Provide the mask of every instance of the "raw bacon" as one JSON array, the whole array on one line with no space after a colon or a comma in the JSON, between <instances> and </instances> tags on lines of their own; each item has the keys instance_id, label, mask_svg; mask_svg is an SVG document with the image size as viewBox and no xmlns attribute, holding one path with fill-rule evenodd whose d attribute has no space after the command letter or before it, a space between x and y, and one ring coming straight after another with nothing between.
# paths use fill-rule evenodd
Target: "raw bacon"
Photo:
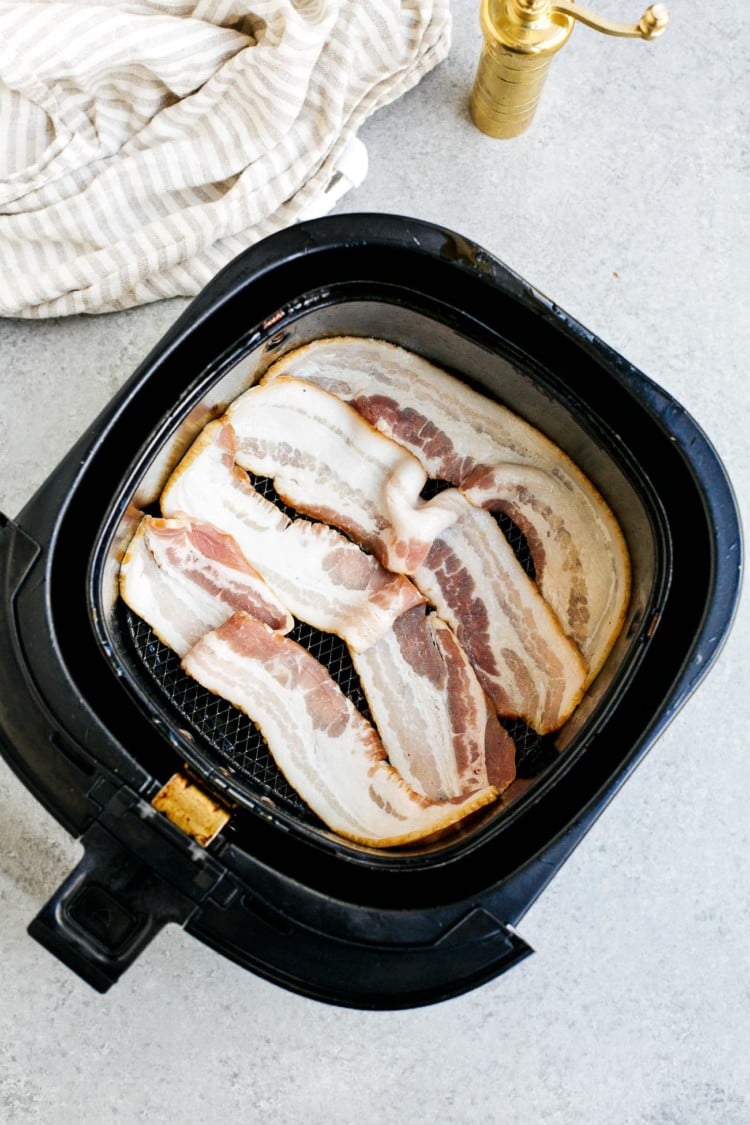
<instances>
[{"instance_id":1,"label":"raw bacon","mask_svg":"<svg viewBox=\"0 0 750 1125\"><path fill-rule=\"evenodd\" d=\"M535 569L535 579L545 599L556 613L568 636L575 641L588 663L587 687L599 671L624 621L629 593L629 563L625 554L604 545L609 533L602 523L594 523L592 510L550 473L525 465L505 464L489 469L479 468L469 475L461 490L471 503L488 511L503 511L524 534ZM597 532L601 550L589 550L586 545L590 541L597 543Z\"/></svg>"},{"instance_id":2,"label":"raw bacon","mask_svg":"<svg viewBox=\"0 0 750 1125\"><path fill-rule=\"evenodd\" d=\"M453 630L475 668L479 680L502 717L521 718L538 733L547 733L562 726L582 697L587 672L586 665L577 647L565 636L556 617L524 570L490 514L470 504L460 492L454 492L452 498L459 518L435 542L424 564L415 573L414 582Z\"/></svg>"},{"instance_id":3,"label":"raw bacon","mask_svg":"<svg viewBox=\"0 0 750 1125\"><path fill-rule=\"evenodd\" d=\"M236 463L258 475L272 478L278 495L295 509L343 530L368 549L391 571L409 574L424 560L434 539L456 516L440 495L427 502L419 498L428 477L420 461L403 447L377 431L353 408L326 391L298 379L281 377L268 384L252 387L233 402L226 415L236 434Z\"/></svg>"},{"instance_id":4,"label":"raw bacon","mask_svg":"<svg viewBox=\"0 0 750 1125\"><path fill-rule=\"evenodd\" d=\"M184 658L183 668L208 689L244 711L259 727L279 768L308 805L332 830L353 841L382 848L398 846L426 839L453 826L497 797L497 789L488 786L453 801L434 802L415 792L390 763L375 732L322 667L305 649L240 612L218 629L202 638Z\"/></svg>"},{"instance_id":5,"label":"raw bacon","mask_svg":"<svg viewBox=\"0 0 750 1125\"><path fill-rule=\"evenodd\" d=\"M589 480L557 446L510 410L465 386L462 382L417 355L381 340L340 337L315 341L282 357L265 373L264 384L286 375L306 380L338 396L355 407L369 423L410 450L420 460L431 477L465 488L472 502L491 509L504 511L526 535L541 592L556 612L567 635L579 645L589 664L587 683L598 673L623 623L630 592L630 569L626 544L612 512Z\"/></svg>"},{"instance_id":6,"label":"raw bacon","mask_svg":"<svg viewBox=\"0 0 750 1125\"><path fill-rule=\"evenodd\" d=\"M419 357L382 341L339 338L315 342L283 357L217 421L209 423L172 474L161 495L162 519L144 517L122 563L121 596L182 658L186 672L242 710L258 725L281 771L314 812L339 835L370 846L392 847L435 838L496 798L515 778L515 747L500 719L520 718L542 735L564 724L601 666L624 619L629 590L629 562L620 529L602 498L567 456L526 422ZM311 654L284 635L293 626L293 616L346 642L377 728L370 725ZM534 564L536 582L527 576L492 516L499 509L524 533ZM257 492L245 470L271 478L281 499L319 522L291 518ZM421 495L428 476L456 485L425 502Z\"/></svg>"},{"instance_id":7,"label":"raw bacon","mask_svg":"<svg viewBox=\"0 0 750 1125\"><path fill-rule=\"evenodd\" d=\"M291 519L255 490L246 473L234 464L235 441L232 426L219 420L207 426L175 470L162 493L161 505L164 515L185 514L208 521L233 537L243 554L294 616L320 630L339 635L355 652L375 642L401 613L425 600L405 576L392 574L338 531L323 524Z\"/></svg>"},{"instance_id":8,"label":"raw bacon","mask_svg":"<svg viewBox=\"0 0 750 1125\"><path fill-rule=\"evenodd\" d=\"M389 760L411 786L432 799L454 798L491 784L502 792L515 777L515 748L512 739L502 727L465 654L451 629L434 614L427 615L421 606L402 614L387 633L366 651L353 655L353 662Z\"/></svg>"},{"instance_id":9,"label":"raw bacon","mask_svg":"<svg viewBox=\"0 0 750 1125\"><path fill-rule=\"evenodd\" d=\"M129 546L120 567L120 592L127 605L151 626L163 642L182 657L201 636L224 622L237 610L244 610L273 629L285 633L293 629L293 618L243 556L232 538L208 524L188 519L161 519L144 515Z\"/></svg>"}]
</instances>

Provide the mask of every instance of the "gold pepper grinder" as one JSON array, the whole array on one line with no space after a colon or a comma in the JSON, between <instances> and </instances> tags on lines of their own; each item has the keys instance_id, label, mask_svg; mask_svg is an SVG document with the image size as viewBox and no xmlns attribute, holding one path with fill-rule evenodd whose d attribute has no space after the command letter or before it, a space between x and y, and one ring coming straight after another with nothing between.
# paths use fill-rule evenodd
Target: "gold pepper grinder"
<instances>
[{"instance_id":1,"label":"gold pepper grinder","mask_svg":"<svg viewBox=\"0 0 750 1125\"><path fill-rule=\"evenodd\" d=\"M480 21L484 37L484 43L471 99L471 115L476 125L488 135L499 138L509 138L521 134L530 124L542 91L550 63L554 55L567 42L576 21L609 35L650 40L660 35L667 26L669 16L665 4L657 3L647 9L638 24L628 25L606 20L567 0L481 0Z\"/></svg>"}]
</instances>

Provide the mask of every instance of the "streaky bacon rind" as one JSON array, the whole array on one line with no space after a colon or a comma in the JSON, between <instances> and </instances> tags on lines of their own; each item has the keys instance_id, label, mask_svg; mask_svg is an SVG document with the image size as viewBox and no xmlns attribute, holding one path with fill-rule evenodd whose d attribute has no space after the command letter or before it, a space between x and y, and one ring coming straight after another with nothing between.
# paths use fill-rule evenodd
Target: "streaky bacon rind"
<instances>
[{"instance_id":1,"label":"streaky bacon rind","mask_svg":"<svg viewBox=\"0 0 750 1125\"><path fill-rule=\"evenodd\" d=\"M220 625L238 610L243 610L284 634L293 628L294 619L253 568L249 565L232 538L209 524L187 518L167 519L143 516L131 541L120 566L120 593L127 605L150 625L161 641L181 656L205 633Z\"/></svg>"},{"instance_id":2,"label":"streaky bacon rind","mask_svg":"<svg viewBox=\"0 0 750 1125\"><path fill-rule=\"evenodd\" d=\"M459 517L435 542L425 562L414 575L414 582L439 614L454 630L473 665L479 680L502 718L521 718L538 733L549 733L563 724L582 698L588 668L576 645L565 635L556 616L523 569L491 514L470 504L459 491L452 497Z\"/></svg>"},{"instance_id":3,"label":"streaky bacon rind","mask_svg":"<svg viewBox=\"0 0 750 1125\"><path fill-rule=\"evenodd\" d=\"M283 500L297 510L340 529L367 548L391 571L409 574L424 560L435 537L456 517L440 495L427 502L419 497L428 477L422 465L413 454L375 429L353 408L334 395L307 382L282 376L267 384L252 387L232 402L226 415L236 434L236 463L259 476L270 477Z\"/></svg>"},{"instance_id":4,"label":"streaky bacon rind","mask_svg":"<svg viewBox=\"0 0 750 1125\"><path fill-rule=\"evenodd\" d=\"M243 554L296 619L341 637L355 651L374 643L403 611L425 601L406 576L393 574L333 527L300 519L292 520L256 491L245 472L234 463L235 440L232 426L221 420L208 425L174 471L162 494L161 504L164 515L183 513L209 521L233 537Z\"/></svg>"},{"instance_id":5,"label":"streaky bacon rind","mask_svg":"<svg viewBox=\"0 0 750 1125\"><path fill-rule=\"evenodd\" d=\"M184 658L182 667L208 690L222 696L249 716L260 729L277 764L289 782L326 825L346 839L383 849L421 841L458 825L465 818L496 799L498 790L488 785L465 797L434 803L411 788L388 760L377 734L318 661L296 643L240 612L200 640Z\"/></svg>"},{"instance_id":6,"label":"streaky bacon rind","mask_svg":"<svg viewBox=\"0 0 750 1125\"><path fill-rule=\"evenodd\" d=\"M263 384L284 376L304 379L335 394L356 408L369 423L410 450L422 463L429 475L461 487L468 485L471 502L508 513L527 537L540 589L559 616L566 633L579 645L589 664L587 682L591 682L601 668L622 625L630 595L630 563L623 534L611 510L592 483L563 451L526 421L418 355L382 340L339 336L314 341L281 357L264 375Z\"/></svg>"},{"instance_id":7,"label":"streaky bacon rind","mask_svg":"<svg viewBox=\"0 0 750 1125\"><path fill-rule=\"evenodd\" d=\"M412 787L434 800L457 797L492 783L501 792L515 777L515 744L501 725L466 655L450 628L434 614L426 614L421 606L400 615L391 629L367 650L351 656L374 721L390 761Z\"/></svg>"}]
</instances>

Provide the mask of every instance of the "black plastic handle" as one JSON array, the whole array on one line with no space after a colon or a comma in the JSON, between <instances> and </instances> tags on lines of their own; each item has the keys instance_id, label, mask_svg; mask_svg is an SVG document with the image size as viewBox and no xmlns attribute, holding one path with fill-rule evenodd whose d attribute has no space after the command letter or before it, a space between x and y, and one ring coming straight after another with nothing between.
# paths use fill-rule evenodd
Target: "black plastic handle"
<instances>
[{"instance_id":1,"label":"black plastic handle","mask_svg":"<svg viewBox=\"0 0 750 1125\"><path fill-rule=\"evenodd\" d=\"M219 902L231 898L232 889L223 866L160 814L149 803L125 786L118 787L102 774L88 792L89 803L100 812L80 838L85 850L82 860L28 927L28 933L99 992L107 992L165 924L172 922L182 925L214 894Z\"/></svg>"},{"instance_id":2,"label":"black plastic handle","mask_svg":"<svg viewBox=\"0 0 750 1125\"><path fill-rule=\"evenodd\" d=\"M82 837L86 851L79 864L28 926L28 933L99 992L106 992L120 977L163 926L169 922L184 924L196 908L196 904L170 886L119 843L107 830L95 823Z\"/></svg>"}]
</instances>

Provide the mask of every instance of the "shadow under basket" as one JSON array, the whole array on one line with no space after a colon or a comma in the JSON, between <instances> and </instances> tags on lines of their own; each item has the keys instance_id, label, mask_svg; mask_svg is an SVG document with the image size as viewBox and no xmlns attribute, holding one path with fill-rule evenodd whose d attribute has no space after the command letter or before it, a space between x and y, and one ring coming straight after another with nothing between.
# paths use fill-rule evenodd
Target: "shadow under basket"
<instances>
[{"instance_id":1,"label":"shadow under basket","mask_svg":"<svg viewBox=\"0 0 750 1125\"><path fill-rule=\"evenodd\" d=\"M514 927L711 666L731 625L740 587L742 534L730 483L714 450L691 416L657 385L490 255L454 232L396 215L343 215L299 225L263 241L236 259L194 301L14 521L0 516L0 628L8 640L0 657L0 751L35 796L85 846L82 861L29 926L30 934L101 992L114 983L165 923L174 921L222 954L280 985L326 1002L365 1008L407 1007L446 999L495 977L531 952ZM417 352L533 424L568 454L602 493L622 527L631 557L633 589L625 625L604 667L565 727L543 738L516 722L518 777L503 798L439 841L389 852L351 844L326 829L284 780L254 725L233 707L202 689L116 594L119 561L141 511L155 511L164 480L200 430L280 356L305 342L331 335L378 337ZM229 812L228 823L205 847L151 804L174 773L181 772ZM364 714L367 705L343 643L301 624L292 635L323 662ZM502 527L526 569L532 567L522 535L508 522Z\"/></svg>"}]
</instances>

